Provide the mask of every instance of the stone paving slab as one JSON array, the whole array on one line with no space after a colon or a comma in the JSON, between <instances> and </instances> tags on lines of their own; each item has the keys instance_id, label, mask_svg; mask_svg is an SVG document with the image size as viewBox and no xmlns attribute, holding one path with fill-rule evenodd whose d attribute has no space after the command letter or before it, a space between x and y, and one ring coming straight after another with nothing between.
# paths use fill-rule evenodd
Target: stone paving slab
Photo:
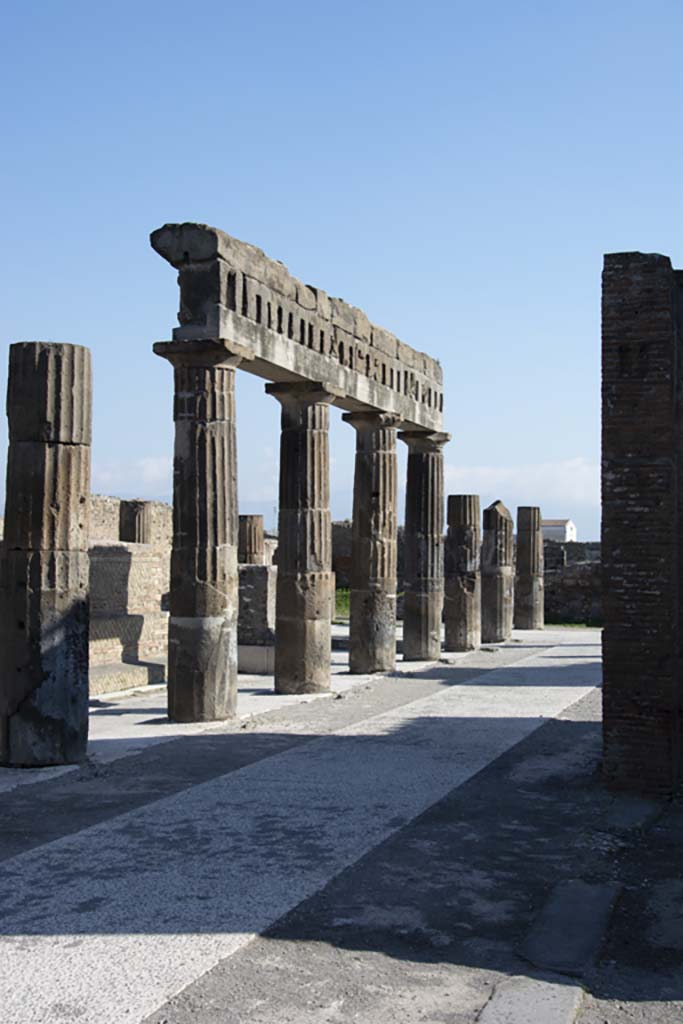
<instances>
[{"instance_id":1,"label":"stone paving slab","mask_svg":"<svg viewBox=\"0 0 683 1024\"><path fill-rule=\"evenodd\" d=\"M573 1024L583 1001L583 990L577 985L568 985L562 982L520 977L513 977L501 983L495 990L491 999L484 1008L477 1024Z\"/></svg>"},{"instance_id":2,"label":"stone paving slab","mask_svg":"<svg viewBox=\"0 0 683 1024\"><path fill-rule=\"evenodd\" d=\"M546 648L546 636L529 645L532 652L511 666L470 676L456 666L433 666L424 675L437 692L375 716L368 691L365 717L324 737L312 738L285 751L39 847L3 863L0 873L0 896L4 906L0 986L3 1024L137 1021L215 965L244 947L256 935L420 813L591 689L600 678L596 634L568 643L565 651ZM165 748L172 759L175 742Z\"/></svg>"},{"instance_id":3,"label":"stone paving slab","mask_svg":"<svg viewBox=\"0 0 683 1024\"><path fill-rule=\"evenodd\" d=\"M540 968L578 977L582 976L595 960L606 932L613 906L621 888L616 883L589 883L577 878L559 882L554 888L531 930L520 947L520 954L531 963Z\"/></svg>"}]
</instances>

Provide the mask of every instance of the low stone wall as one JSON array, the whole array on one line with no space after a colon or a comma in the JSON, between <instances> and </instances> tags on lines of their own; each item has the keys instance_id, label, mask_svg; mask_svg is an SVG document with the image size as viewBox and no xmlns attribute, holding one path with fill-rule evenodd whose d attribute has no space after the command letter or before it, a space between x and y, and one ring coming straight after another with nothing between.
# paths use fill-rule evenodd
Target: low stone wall
<instances>
[{"instance_id":1,"label":"low stone wall","mask_svg":"<svg viewBox=\"0 0 683 1024\"><path fill-rule=\"evenodd\" d=\"M544 561L546 570L552 570L567 565L586 562L601 562L601 545L599 541L589 542L562 542L545 540L544 545Z\"/></svg>"},{"instance_id":2,"label":"low stone wall","mask_svg":"<svg viewBox=\"0 0 683 1024\"><path fill-rule=\"evenodd\" d=\"M545 623L583 623L596 626L602 625L602 605L601 566L600 561L577 563L546 571L544 577L545 609Z\"/></svg>"},{"instance_id":3,"label":"low stone wall","mask_svg":"<svg viewBox=\"0 0 683 1024\"><path fill-rule=\"evenodd\" d=\"M127 521L126 513L133 506L142 504L139 499L123 499L113 496L91 495L90 508L90 541L91 547L103 542L109 544L122 542L123 538L122 528ZM157 501L144 501L149 518L150 547L159 554L161 561L160 593L162 597L162 607L168 608L168 594L170 586L170 558L173 532L172 509L170 505ZM131 542L128 537L124 543Z\"/></svg>"},{"instance_id":4,"label":"low stone wall","mask_svg":"<svg viewBox=\"0 0 683 1024\"><path fill-rule=\"evenodd\" d=\"M134 662L163 657L166 651L167 633L167 616L161 605L166 570L165 557L148 544L98 543L90 548L90 592L91 612L90 635L90 663L94 666L118 662Z\"/></svg>"}]
</instances>

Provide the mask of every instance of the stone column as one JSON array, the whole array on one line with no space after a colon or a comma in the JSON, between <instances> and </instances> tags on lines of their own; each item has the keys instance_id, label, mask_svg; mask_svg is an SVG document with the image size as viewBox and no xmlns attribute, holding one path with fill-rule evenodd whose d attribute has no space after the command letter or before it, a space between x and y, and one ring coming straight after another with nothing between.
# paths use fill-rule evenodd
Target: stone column
<instances>
[{"instance_id":1,"label":"stone column","mask_svg":"<svg viewBox=\"0 0 683 1024\"><path fill-rule=\"evenodd\" d=\"M480 504L479 495L449 495L447 505L447 520L448 526L445 545L445 646L447 651L467 651L479 648L481 641Z\"/></svg>"},{"instance_id":2,"label":"stone column","mask_svg":"<svg viewBox=\"0 0 683 1024\"><path fill-rule=\"evenodd\" d=\"M238 563L242 564L250 564L265 565L265 548L263 515L239 515Z\"/></svg>"},{"instance_id":3,"label":"stone column","mask_svg":"<svg viewBox=\"0 0 683 1024\"><path fill-rule=\"evenodd\" d=\"M482 642L487 643L501 642L509 639L512 633L514 596L513 543L513 522L511 514L501 501L496 501L483 512L483 540L481 562L482 583L481 614Z\"/></svg>"},{"instance_id":4,"label":"stone column","mask_svg":"<svg viewBox=\"0 0 683 1024\"><path fill-rule=\"evenodd\" d=\"M437 432L411 431L399 433L399 437L409 448L404 531L405 561L405 586L403 632L403 660L434 660L439 658L441 651L441 625L444 595L443 534L444 507L443 482L443 447L450 438L449 434Z\"/></svg>"},{"instance_id":5,"label":"stone column","mask_svg":"<svg viewBox=\"0 0 683 1024\"><path fill-rule=\"evenodd\" d=\"M82 346L36 342L11 345L7 403L9 427L4 553L1 566L0 609L0 763L17 767L34 767L78 762L85 756L88 736L89 520L91 416L91 353Z\"/></svg>"},{"instance_id":6,"label":"stone column","mask_svg":"<svg viewBox=\"0 0 683 1024\"><path fill-rule=\"evenodd\" d=\"M544 625L544 561L543 538L541 522L541 511L539 507L518 507L517 517L516 570L514 601L514 611L515 629L542 629Z\"/></svg>"},{"instance_id":7,"label":"stone column","mask_svg":"<svg viewBox=\"0 0 683 1024\"><path fill-rule=\"evenodd\" d=\"M168 717L181 722L220 720L235 714L237 690L237 635L238 589L237 556L238 523L234 385L235 369L241 359L218 342L157 342L154 351L174 365L175 394L174 399L175 438L173 511L168 666Z\"/></svg>"},{"instance_id":8,"label":"stone column","mask_svg":"<svg viewBox=\"0 0 683 1024\"><path fill-rule=\"evenodd\" d=\"M310 382L267 384L265 390L282 404L281 427L279 504L279 527L275 654L275 690L279 693L323 692L329 689L331 646L330 595L332 582L331 565L331 522L329 504L329 403L334 396L321 385Z\"/></svg>"},{"instance_id":9,"label":"stone column","mask_svg":"<svg viewBox=\"0 0 683 1024\"><path fill-rule=\"evenodd\" d=\"M350 672L360 674L393 670L395 666L396 650L397 495L396 433L397 416L373 412L346 413L342 418L356 429L356 445L353 512L350 611Z\"/></svg>"}]
</instances>

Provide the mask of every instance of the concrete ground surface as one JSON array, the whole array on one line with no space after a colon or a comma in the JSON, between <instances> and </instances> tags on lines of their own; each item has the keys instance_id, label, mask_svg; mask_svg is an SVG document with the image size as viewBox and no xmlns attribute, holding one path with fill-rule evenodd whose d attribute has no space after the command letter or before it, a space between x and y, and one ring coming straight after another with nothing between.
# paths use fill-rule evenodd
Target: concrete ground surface
<instances>
[{"instance_id":1,"label":"concrete ground surface","mask_svg":"<svg viewBox=\"0 0 683 1024\"><path fill-rule=\"evenodd\" d=\"M111 696L93 701L91 757L82 768L3 773L0 782L0 1015L1 1024L220 1024L339 1024L346 1022L470 1024L683 1022L683 947L682 806L607 793L600 784L600 632L593 630L549 630L515 634L512 642L429 665L401 664L393 676L350 677L342 650L335 653L335 694L319 699L277 698L261 680L242 680L241 718L226 725L179 727L165 721L163 691Z\"/></svg>"}]
</instances>

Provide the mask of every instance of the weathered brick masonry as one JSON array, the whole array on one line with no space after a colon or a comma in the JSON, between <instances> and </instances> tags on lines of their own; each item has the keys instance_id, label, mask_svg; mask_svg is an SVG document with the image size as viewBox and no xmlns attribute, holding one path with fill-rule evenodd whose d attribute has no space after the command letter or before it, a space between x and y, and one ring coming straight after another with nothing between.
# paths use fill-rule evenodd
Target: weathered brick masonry
<instances>
[{"instance_id":1,"label":"weathered brick masonry","mask_svg":"<svg viewBox=\"0 0 683 1024\"><path fill-rule=\"evenodd\" d=\"M683 478L681 427L681 325L683 277L664 256L635 253L606 255L603 274L602 489L603 515L602 544L604 611L604 774L613 786L654 793L671 793L679 783L681 775L681 578L680 513Z\"/></svg>"}]
</instances>

